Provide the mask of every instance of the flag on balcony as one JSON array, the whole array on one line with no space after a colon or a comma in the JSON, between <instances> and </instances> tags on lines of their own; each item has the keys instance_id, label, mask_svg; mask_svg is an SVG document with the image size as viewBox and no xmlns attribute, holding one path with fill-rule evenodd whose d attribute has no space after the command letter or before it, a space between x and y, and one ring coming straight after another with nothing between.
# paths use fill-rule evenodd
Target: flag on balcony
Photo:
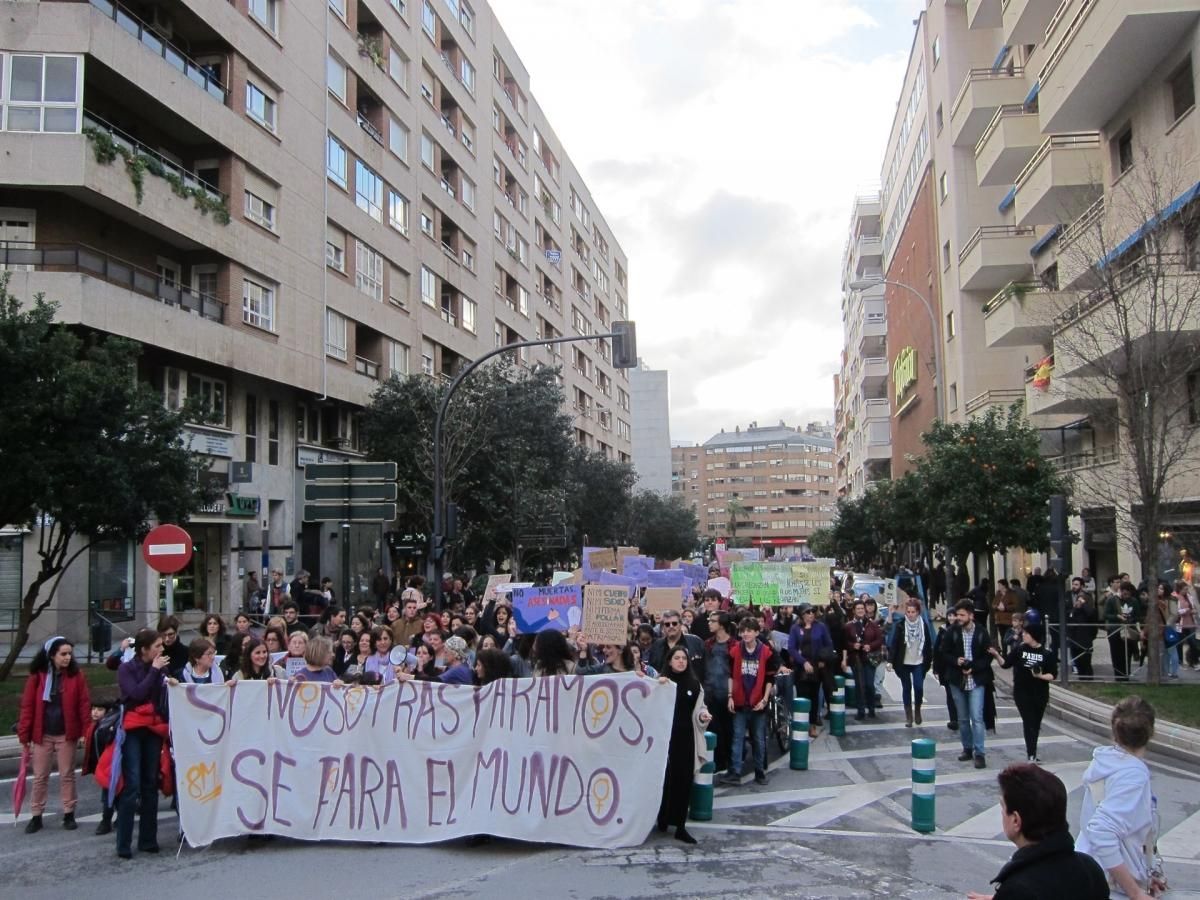
<instances>
[{"instance_id":1,"label":"flag on balcony","mask_svg":"<svg viewBox=\"0 0 1200 900\"><path fill-rule=\"evenodd\" d=\"M1044 358L1037 363L1032 381L1032 386L1040 390L1047 390L1050 384L1053 369L1054 359L1052 355Z\"/></svg>"}]
</instances>

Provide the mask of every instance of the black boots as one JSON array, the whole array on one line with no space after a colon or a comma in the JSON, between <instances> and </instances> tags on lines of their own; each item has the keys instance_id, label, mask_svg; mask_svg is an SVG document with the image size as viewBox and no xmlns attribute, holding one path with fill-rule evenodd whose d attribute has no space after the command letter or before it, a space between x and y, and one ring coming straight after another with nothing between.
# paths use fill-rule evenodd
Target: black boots
<instances>
[{"instance_id":1,"label":"black boots","mask_svg":"<svg viewBox=\"0 0 1200 900\"><path fill-rule=\"evenodd\" d=\"M43 827L42 814L38 814L32 816L27 824L25 831L26 834L33 834L39 832Z\"/></svg>"},{"instance_id":2,"label":"black boots","mask_svg":"<svg viewBox=\"0 0 1200 900\"><path fill-rule=\"evenodd\" d=\"M62 826L64 830L72 831L77 830L78 826L75 820L74 812L66 812L63 817Z\"/></svg>"}]
</instances>

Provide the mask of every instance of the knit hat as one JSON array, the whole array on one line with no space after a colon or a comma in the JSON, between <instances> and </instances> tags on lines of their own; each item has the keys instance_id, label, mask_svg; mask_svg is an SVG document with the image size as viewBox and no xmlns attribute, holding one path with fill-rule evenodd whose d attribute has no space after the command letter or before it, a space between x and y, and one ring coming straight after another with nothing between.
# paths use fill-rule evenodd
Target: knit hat
<instances>
[{"instance_id":1,"label":"knit hat","mask_svg":"<svg viewBox=\"0 0 1200 900\"><path fill-rule=\"evenodd\" d=\"M1026 622L1025 631L1031 635L1034 639L1040 643L1045 639L1045 625L1039 620Z\"/></svg>"},{"instance_id":2,"label":"knit hat","mask_svg":"<svg viewBox=\"0 0 1200 900\"><path fill-rule=\"evenodd\" d=\"M466 657L468 647L466 641L461 637L456 635L451 637L444 642L444 648L460 658Z\"/></svg>"}]
</instances>

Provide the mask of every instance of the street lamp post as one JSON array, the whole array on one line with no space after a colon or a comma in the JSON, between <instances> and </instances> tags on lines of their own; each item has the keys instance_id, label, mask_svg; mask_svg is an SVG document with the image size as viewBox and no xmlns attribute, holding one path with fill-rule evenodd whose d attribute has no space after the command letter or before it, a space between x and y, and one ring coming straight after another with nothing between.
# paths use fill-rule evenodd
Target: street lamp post
<instances>
[{"instance_id":1,"label":"street lamp post","mask_svg":"<svg viewBox=\"0 0 1200 900\"><path fill-rule=\"evenodd\" d=\"M613 321L613 331L607 333L572 336L517 342L493 349L463 367L453 378L439 403L435 416L433 442L433 531L430 537L430 553L434 567L434 581L433 594L436 607L441 609L444 547L444 469L442 455L442 435L445 416L450 400L465 378L485 362L503 353L524 348L602 339L613 339L613 365L617 368L632 368L637 365L636 344L636 330L633 322Z\"/></svg>"},{"instance_id":2,"label":"street lamp post","mask_svg":"<svg viewBox=\"0 0 1200 900\"><path fill-rule=\"evenodd\" d=\"M945 420L944 404L945 400L939 324L929 299L922 293L910 285L901 282L883 278L865 278L850 282L849 289L857 291L866 290L881 284L903 289L918 299L924 308L930 320L934 352L935 400L935 411L937 418Z\"/></svg>"}]
</instances>

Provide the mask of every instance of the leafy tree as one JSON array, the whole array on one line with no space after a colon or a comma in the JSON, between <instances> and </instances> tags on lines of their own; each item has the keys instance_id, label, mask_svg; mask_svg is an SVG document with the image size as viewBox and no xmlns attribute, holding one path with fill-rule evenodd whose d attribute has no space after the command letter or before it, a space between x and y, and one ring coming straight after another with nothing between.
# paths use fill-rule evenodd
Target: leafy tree
<instances>
[{"instance_id":1,"label":"leafy tree","mask_svg":"<svg viewBox=\"0 0 1200 900\"><path fill-rule=\"evenodd\" d=\"M1048 502L1051 495L1069 493L1069 486L1058 471L1041 456L1038 432L1024 419L1019 405L1015 405L1005 414L991 408L986 415L961 423L934 422L921 438L927 449L916 466L925 503L925 528L947 546L963 566L969 553L988 560L989 577L994 580L994 552L1016 547L1038 552L1048 548Z\"/></svg>"},{"instance_id":2,"label":"leafy tree","mask_svg":"<svg viewBox=\"0 0 1200 900\"><path fill-rule=\"evenodd\" d=\"M636 477L631 465L576 446L570 458L570 514L573 525L575 545L582 546L585 539L590 546L609 546L629 540L630 505L633 487Z\"/></svg>"},{"instance_id":3,"label":"leafy tree","mask_svg":"<svg viewBox=\"0 0 1200 900\"><path fill-rule=\"evenodd\" d=\"M36 535L39 566L21 598L16 630L7 656L0 666L0 681L8 676L28 638L31 626L52 602L66 569L97 540L138 538L148 531L150 520L182 522L211 495L200 479L208 464L184 445L180 432L190 409L175 413L164 408L160 396L135 378L139 344L127 340L93 333L80 334L53 323L57 306L38 295L29 309L8 292L8 277L0 278L0 371L5 371L5 390L0 393L0 460L0 521L29 529Z\"/></svg>"},{"instance_id":4,"label":"leafy tree","mask_svg":"<svg viewBox=\"0 0 1200 900\"><path fill-rule=\"evenodd\" d=\"M749 541L738 536L738 523L747 521L751 510L737 498L727 501L726 512L728 516L728 526L729 536L728 545L731 549L749 546Z\"/></svg>"},{"instance_id":5,"label":"leafy tree","mask_svg":"<svg viewBox=\"0 0 1200 900\"><path fill-rule=\"evenodd\" d=\"M816 528L808 537L808 547L817 558L837 558L838 553L833 526Z\"/></svg>"},{"instance_id":6,"label":"leafy tree","mask_svg":"<svg viewBox=\"0 0 1200 900\"><path fill-rule=\"evenodd\" d=\"M665 497L653 491L643 491L633 497L630 507L630 523L628 533L631 543L639 547L643 554L670 560L690 555L696 548L698 541L698 519L694 512L677 496Z\"/></svg>"}]
</instances>

